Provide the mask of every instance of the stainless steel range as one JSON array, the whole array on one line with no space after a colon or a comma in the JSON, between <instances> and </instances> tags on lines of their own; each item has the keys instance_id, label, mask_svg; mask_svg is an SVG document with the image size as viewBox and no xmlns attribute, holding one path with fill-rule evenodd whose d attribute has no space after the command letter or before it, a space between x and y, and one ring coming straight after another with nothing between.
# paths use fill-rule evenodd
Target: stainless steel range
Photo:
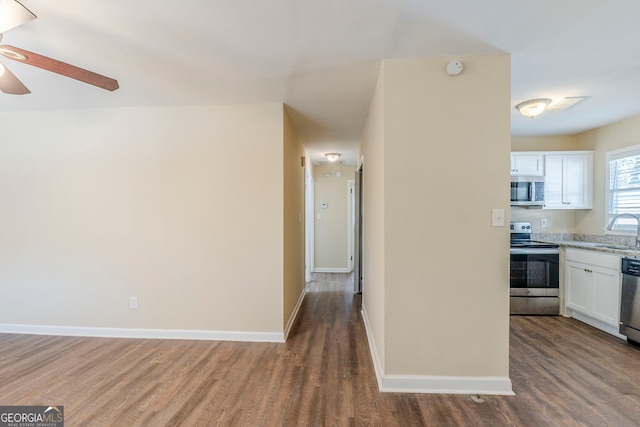
<instances>
[{"instance_id":1,"label":"stainless steel range","mask_svg":"<svg viewBox=\"0 0 640 427\"><path fill-rule=\"evenodd\" d=\"M531 240L532 227L530 222L511 222L510 227L511 234L510 255L510 313L521 315L559 315L559 245L540 242Z\"/></svg>"}]
</instances>

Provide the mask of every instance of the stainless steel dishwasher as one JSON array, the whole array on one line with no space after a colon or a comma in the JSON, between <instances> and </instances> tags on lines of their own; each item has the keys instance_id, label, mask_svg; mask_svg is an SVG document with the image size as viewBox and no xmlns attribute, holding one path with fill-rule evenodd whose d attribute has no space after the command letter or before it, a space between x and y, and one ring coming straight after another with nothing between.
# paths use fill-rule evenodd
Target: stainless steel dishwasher
<instances>
[{"instance_id":1,"label":"stainless steel dishwasher","mask_svg":"<svg viewBox=\"0 0 640 427\"><path fill-rule=\"evenodd\" d=\"M640 294L638 290L640 282L640 260L629 258L622 258L622 282L620 320L620 325L619 330L620 334L627 336L628 340L640 345Z\"/></svg>"}]
</instances>

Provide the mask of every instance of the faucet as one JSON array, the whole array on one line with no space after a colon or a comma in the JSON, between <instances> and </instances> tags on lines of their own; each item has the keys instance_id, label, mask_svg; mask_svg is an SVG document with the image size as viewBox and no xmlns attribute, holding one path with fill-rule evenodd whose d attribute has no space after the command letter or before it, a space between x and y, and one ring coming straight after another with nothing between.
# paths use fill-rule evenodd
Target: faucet
<instances>
[{"instance_id":1,"label":"faucet","mask_svg":"<svg viewBox=\"0 0 640 427\"><path fill-rule=\"evenodd\" d=\"M636 228L636 247L640 247L640 215L635 214L623 213L614 216L609 224L606 228L608 230L612 230L613 227L616 221L621 217L629 217L636 220L637 223Z\"/></svg>"}]
</instances>

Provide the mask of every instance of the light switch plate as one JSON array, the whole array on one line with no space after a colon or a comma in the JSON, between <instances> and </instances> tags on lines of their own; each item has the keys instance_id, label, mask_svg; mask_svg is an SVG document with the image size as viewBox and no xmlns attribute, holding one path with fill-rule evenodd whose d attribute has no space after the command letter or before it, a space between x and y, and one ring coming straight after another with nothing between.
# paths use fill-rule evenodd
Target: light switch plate
<instances>
[{"instance_id":1,"label":"light switch plate","mask_svg":"<svg viewBox=\"0 0 640 427\"><path fill-rule=\"evenodd\" d=\"M505 210L503 209L493 209L492 212L492 226L495 227L504 227L505 225Z\"/></svg>"}]
</instances>

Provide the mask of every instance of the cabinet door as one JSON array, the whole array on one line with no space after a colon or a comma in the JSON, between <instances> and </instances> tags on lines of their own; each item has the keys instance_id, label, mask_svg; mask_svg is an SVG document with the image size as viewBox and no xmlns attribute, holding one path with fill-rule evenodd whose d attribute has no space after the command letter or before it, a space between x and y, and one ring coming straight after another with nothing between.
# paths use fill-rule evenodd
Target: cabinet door
<instances>
[{"instance_id":1,"label":"cabinet door","mask_svg":"<svg viewBox=\"0 0 640 427\"><path fill-rule=\"evenodd\" d=\"M543 156L540 154L519 154L515 153L511 155L511 175L518 176L542 176L544 171L543 168Z\"/></svg>"},{"instance_id":2,"label":"cabinet door","mask_svg":"<svg viewBox=\"0 0 640 427\"><path fill-rule=\"evenodd\" d=\"M593 310L592 314L595 318L613 326L618 326L619 322L620 292L620 275L619 271L600 268L593 268L592 277L593 275Z\"/></svg>"},{"instance_id":3,"label":"cabinet door","mask_svg":"<svg viewBox=\"0 0 640 427\"><path fill-rule=\"evenodd\" d=\"M567 308L586 314L590 314L593 297L593 278L588 267L582 264L569 261L566 263L565 276L565 304Z\"/></svg>"},{"instance_id":4,"label":"cabinet door","mask_svg":"<svg viewBox=\"0 0 640 427\"><path fill-rule=\"evenodd\" d=\"M564 161L564 201L568 207L573 209L584 208L592 208L592 185L591 156L587 155L566 155Z\"/></svg>"},{"instance_id":5,"label":"cabinet door","mask_svg":"<svg viewBox=\"0 0 640 427\"><path fill-rule=\"evenodd\" d=\"M592 155L588 154L572 154L554 155L550 154L545 156L545 208L550 209L592 209L592 193L593 189L592 180Z\"/></svg>"},{"instance_id":6,"label":"cabinet door","mask_svg":"<svg viewBox=\"0 0 640 427\"><path fill-rule=\"evenodd\" d=\"M545 208L560 209L566 209L567 206L564 200L564 193L563 189L564 183L564 156L560 155L545 155L545 168L546 172L545 177Z\"/></svg>"}]
</instances>

